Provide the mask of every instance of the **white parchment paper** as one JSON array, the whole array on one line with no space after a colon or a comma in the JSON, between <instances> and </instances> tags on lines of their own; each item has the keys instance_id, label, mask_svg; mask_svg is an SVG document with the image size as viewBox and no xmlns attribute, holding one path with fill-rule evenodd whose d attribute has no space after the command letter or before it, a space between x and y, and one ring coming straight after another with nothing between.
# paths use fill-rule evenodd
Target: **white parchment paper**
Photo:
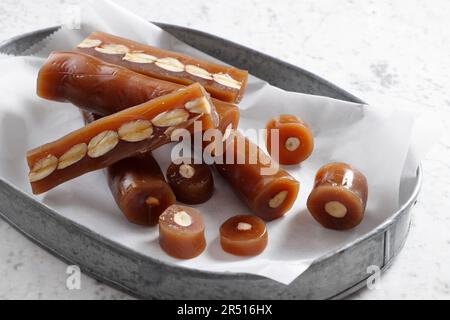
<instances>
[{"instance_id":1,"label":"white parchment paper","mask_svg":"<svg viewBox=\"0 0 450 320\"><path fill-rule=\"evenodd\" d=\"M94 172L69 182L43 195L36 198L65 216L108 238L143 254L172 264L208 271L250 273L267 277L287 285L308 268L313 261L332 250L349 243L380 225L399 208L399 188L402 171L413 175L422 156L412 152L406 163L408 150L413 150L411 142L414 119L409 113L391 107L359 105L322 97L286 92L252 77L244 100L241 104L241 129L263 128L269 118L284 113L298 115L310 124L314 131L316 148L311 158L300 166L285 167L301 182L301 192L292 210L283 218L268 224L270 242L267 249L262 255L252 258L238 258L223 252L218 241L218 228L230 216L250 213L221 177L215 175L216 191L211 201L198 207L205 217L208 246L204 254L194 260L180 261L169 257L158 247L158 230L135 226L127 222L113 200L102 172ZM73 105L42 100L35 95L37 73L46 56L53 50L69 50L93 31L103 31L153 45L212 59L187 46L143 19L108 1L89 1L83 9L81 30L62 29L30 50L36 53L36 57L1 57L0 62L0 159L0 177L31 195L27 176L28 170L25 159L27 150L56 139L84 125L79 112ZM305 204L313 183L315 172L323 165L333 161L341 161L351 163L365 173L369 182L369 197L365 219L360 226L350 231L340 232L323 229L307 212ZM154 152L164 171L170 162L170 146L166 146ZM421 145L427 145L427 134L419 134Z\"/></svg>"}]
</instances>

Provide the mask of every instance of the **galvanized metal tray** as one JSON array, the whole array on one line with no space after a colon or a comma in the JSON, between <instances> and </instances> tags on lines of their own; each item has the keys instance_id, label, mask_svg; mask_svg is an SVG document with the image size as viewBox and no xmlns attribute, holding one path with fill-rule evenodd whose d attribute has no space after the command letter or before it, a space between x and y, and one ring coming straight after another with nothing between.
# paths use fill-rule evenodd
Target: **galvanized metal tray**
<instances>
[{"instance_id":1,"label":"galvanized metal tray","mask_svg":"<svg viewBox=\"0 0 450 320\"><path fill-rule=\"evenodd\" d=\"M166 264L135 252L105 238L63 217L56 212L37 202L13 186L0 179L0 216L33 241L68 263L79 265L84 273L140 298L185 299L337 299L342 298L364 287L369 276L366 269L374 264L385 271L402 248L409 230L412 207L415 203L420 190L422 176L420 166L415 178L402 181L400 191L401 208L378 228L355 241L317 260L288 287L275 281L254 275L204 272ZM209 54L235 66L250 70L252 74L286 90L326 96L353 102L362 102L361 100L312 73L256 51L206 33L173 25L157 24L179 39ZM0 44L0 52L19 56L33 45L56 31L58 26L18 36Z\"/></svg>"}]
</instances>

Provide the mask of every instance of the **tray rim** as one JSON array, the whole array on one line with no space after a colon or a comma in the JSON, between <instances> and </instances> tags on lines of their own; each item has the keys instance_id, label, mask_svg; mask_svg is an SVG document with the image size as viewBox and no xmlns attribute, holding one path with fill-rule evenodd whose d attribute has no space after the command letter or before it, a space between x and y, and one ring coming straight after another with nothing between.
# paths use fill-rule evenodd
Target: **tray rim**
<instances>
[{"instance_id":1,"label":"tray rim","mask_svg":"<svg viewBox=\"0 0 450 320\"><path fill-rule=\"evenodd\" d=\"M202 278L217 278L217 276L229 278L244 277L251 280L266 280L267 278L261 276L244 273L205 271L177 265L147 256L110 239L104 237L95 231L59 214L56 210L37 200L33 196L29 195L1 177L0 181L6 184L19 194L33 201L35 205L40 206L45 209L45 214L51 213L53 218L59 220L64 224L73 226L86 235L88 235L110 247L126 254L131 254L140 259L149 260L153 263L159 264L173 269L198 275L202 275ZM313 261L310 267L361 243L385 232L411 208L416 202L422 186L423 174L422 165L420 164L417 169L417 173L414 186L410 196L405 202L393 215L371 231L349 243L328 252ZM154 23L161 27L168 26L182 28L210 38L228 42L264 57L277 62L295 70L298 70L319 81L346 95L355 102L360 103L364 103L362 100L327 80L309 71L266 54L209 33L185 27L170 24L160 23ZM50 33L49 35L57 31L62 26L53 26L20 34L0 42L0 54L4 47L12 44L24 38L41 33ZM61 258L68 261L62 254L44 244L33 236L14 223L0 212L0 216L6 221L12 225L22 233L42 247ZM386 260L385 267L389 267L390 263ZM129 292L124 286L117 284L122 288ZM12 57L17 55L8 55Z\"/></svg>"}]
</instances>

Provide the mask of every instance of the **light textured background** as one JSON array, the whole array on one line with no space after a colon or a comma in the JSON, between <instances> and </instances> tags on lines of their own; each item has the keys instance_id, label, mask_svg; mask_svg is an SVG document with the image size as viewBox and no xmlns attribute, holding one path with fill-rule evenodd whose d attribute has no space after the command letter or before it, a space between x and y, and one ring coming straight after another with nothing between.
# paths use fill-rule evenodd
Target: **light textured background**
<instances>
[{"instance_id":1,"label":"light textured background","mask_svg":"<svg viewBox=\"0 0 450 320\"><path fill-rule=\"evenodd\" d=\"M380 104L405 107L420 111L431 111L445 123L446 131L422 164L425 174L423 189L418 204L414 210L412 229L405 247L391 268L382 278L381 288L374 290L364 290L351 297L357 299L421 299L425 298L442 299L450 298L450 171L450 31L448 20L450 13L450 2L445 0L424 1L420 0L376 1L309 0L299 1L279 0L276 4L271 0L240 1L236 0L201 1L163 0L126 0L126 7L150 20L177 24L206 31L253 48L315 72L372 104ZM4 222L0 220L0 299L123 299L127 296L84 276L81 291L70 291L65 288L67 266L26 239ZM0 5L0 40L29 31L62 23L64 7L79 1L49 0L1 0Z\"/></svg>"}]
</instances>

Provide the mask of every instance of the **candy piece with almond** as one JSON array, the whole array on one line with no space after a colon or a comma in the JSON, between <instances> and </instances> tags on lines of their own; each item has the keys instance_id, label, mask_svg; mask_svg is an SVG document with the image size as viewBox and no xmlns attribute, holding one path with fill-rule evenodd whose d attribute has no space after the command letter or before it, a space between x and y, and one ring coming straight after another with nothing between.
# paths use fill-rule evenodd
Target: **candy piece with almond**
<instances>
[{"instance_id":1,"label":"candy piece with almond","mask_svg":"<svg viewBox=\"0 0 450 320\"><path fill-rule=\"evenodd\" d=\"M261 254L267 246L268 242L268 234L265 223L263 220L258 217L251 215L241 215L230 218L220 226L220 242L223 250L231 254L239 256L255 256Z\"/></svg>"},{"instance_id":2,"label":"candy piece with almond","mask_svg":"<svg viewBox=\"0 0 450 320\"><path fill-rule=\"evenodd\" d=\"M158 224L159 216L170 206L174 204L176 200L175 196L170 187L165 180L164 176L158 164L149 151L145 154L122 160L108 167L107 172L109 186L116 202L128 220L132 223L145 226L154 226Z\"/></svg>"},{"instance_id":3,"label":"candy piece with almond","mask_svg":"<svg viewBox=\"0 0 450 320\"><path fill-rule=\"evenodd\" d=\"M210 167L205 164L194 164L194 160L190 159L184 159L176 163L172 163L167 170L167 179L178 200L183 203L192 205L204 203L212 197L214 190L214 182L212 173Z\"/></svg>"},{"instance_id":4,"label":"candy piece with almond","mask_svg":"<svg viewBox=\"0 0 450 320\"><path fill-rule=\"evenodd\" d=\"M225 151L220 162L216 164L217 171L223 176L233 189L247 205L252 211L256 215L267 221L273 220L281 217L288 212L293 205L298 195L299 189L299 182L287 172L279 167L256 145L237 131L233 131L232 141L226 146Z\"/></svg>"},{"instance_id":5,"label":"candy piece with almond","mask_svg":"<svg viewBox=\"0 0 450 320\"><path fill-rule=\"evenodd\" d=\"M204 250L206 246L205 234L205 227L203 219L201 215L196 209L183 206L173 205L165 210L165 212L159 217L159 242L162 249L170 256L180 259L191 259L201 254Z\"/></svg>"},{"instance_id":6,"label":"candy piece with almond","mask_svg":"<svg viewBox=\"0 0 450 320\"><path fill-rule=\"evenodd\" d=\"M277 153L279 163L285 165L292 165L299 164L308 158L312 154L314 147L314 140L313 135L308 125L301 119L292 115L281 115L268 121L266 128L267 146L268 152L272 155L275 148L279 149ZM271 130L278 130L278 139L272 141Z\"/></svg>"},{"instance_id":7,"label":"candy piece with almond","mask_svg":"<svg viewBox=\"0 0 450 320\"><path fill-rule=\"evenodd\" d=\"M123 66L136 72L156 78L184 85L188 85L197 82L203 85L208 92L215 98L228 102L237 103L242 99L248 80L248 72L243 70L214 63L199 59L194 58L187 55L165 50L142 44L126 39L100 32L95 32L77 46L77 50L99 58L107 62Z\"/></svg>"},{"instance_id":8,"label":"candy piece with almond","mask_svg":"<svg viewBox=\"0 0 450 320\"><path fill-rule=\"evenodd\" d=\"M344 163L331 163L320 168L316 175L314 187L307 201L307 208L315 219L323 226L330 229L341 230L346 230L351 229L360 224L364 216L368 195L368 186L366 177L358 170L352 166Z\"/></svg>"},{"instance_id":9,"label":"candy piece with almond","mask_svg":"<svg viewBox=\"0 0 450 320\"><path fill-rule=\"evenodd\" d=\"M163 145L171 142L171 133L178 128L187 128L194 130L193 122L200 121L202 130L217 128L217 121L207 113L200 114L191 112L185 108L187 104L200 100L208 105L208 110L214 110L208 95L201 85L195 84L178 91L95 121L80 129L75 131L60 139L37 148L28 152L27 159L30 170L29 177L33 193L38 194L45 192L67 181L89 172L107 167L123 159L153 150Z\"/></svg>"},{"instance_id":10,"label":"candy piece with almond","mask_svg":"<svg viewBox=\"0 0 450 320\"><path fill-rule=\"evenodd\" d=\"M119 66L110 64L91 56L78 52L53 52L40 70L38 80L38 95L43 98L56 101L70 102L82 109L103 116L112 114L184 88L182 85L148 77ZM225 138L229 133L231 129L237 129L240 117L239 109L236 105L215 99L211 99L216 110L211 110L211 117L218 119L218 128ZM204 148L210 146L208 153L219 154L215 144L211 143L216 140L213 135L207 139L205 135ZM188 107L199 113L200 107L191 103Z\"/></svg>"},{"instance_id":11,"label":"candy piece with almond","mask_svg":"<svg viewBox=\"0 0 450 320\"><path fill-rule=\"evenodd\" d=\"M185 86L146 76L116 65L110 64L94 57L78 52L53 52L40 69L37 84L37 92L40 97L54 101L69 102L86 111L102 116L110 115L184 88ZM220 121L218 129L224 132L229 125L236 129L239 121L239 111L236 105L212 98L214 108L211 111L211 117ZM193 112L209 112L201 108L208 108L207 104L196 103L192 102L186 107Z\"/></svg>"}]
</instances>

